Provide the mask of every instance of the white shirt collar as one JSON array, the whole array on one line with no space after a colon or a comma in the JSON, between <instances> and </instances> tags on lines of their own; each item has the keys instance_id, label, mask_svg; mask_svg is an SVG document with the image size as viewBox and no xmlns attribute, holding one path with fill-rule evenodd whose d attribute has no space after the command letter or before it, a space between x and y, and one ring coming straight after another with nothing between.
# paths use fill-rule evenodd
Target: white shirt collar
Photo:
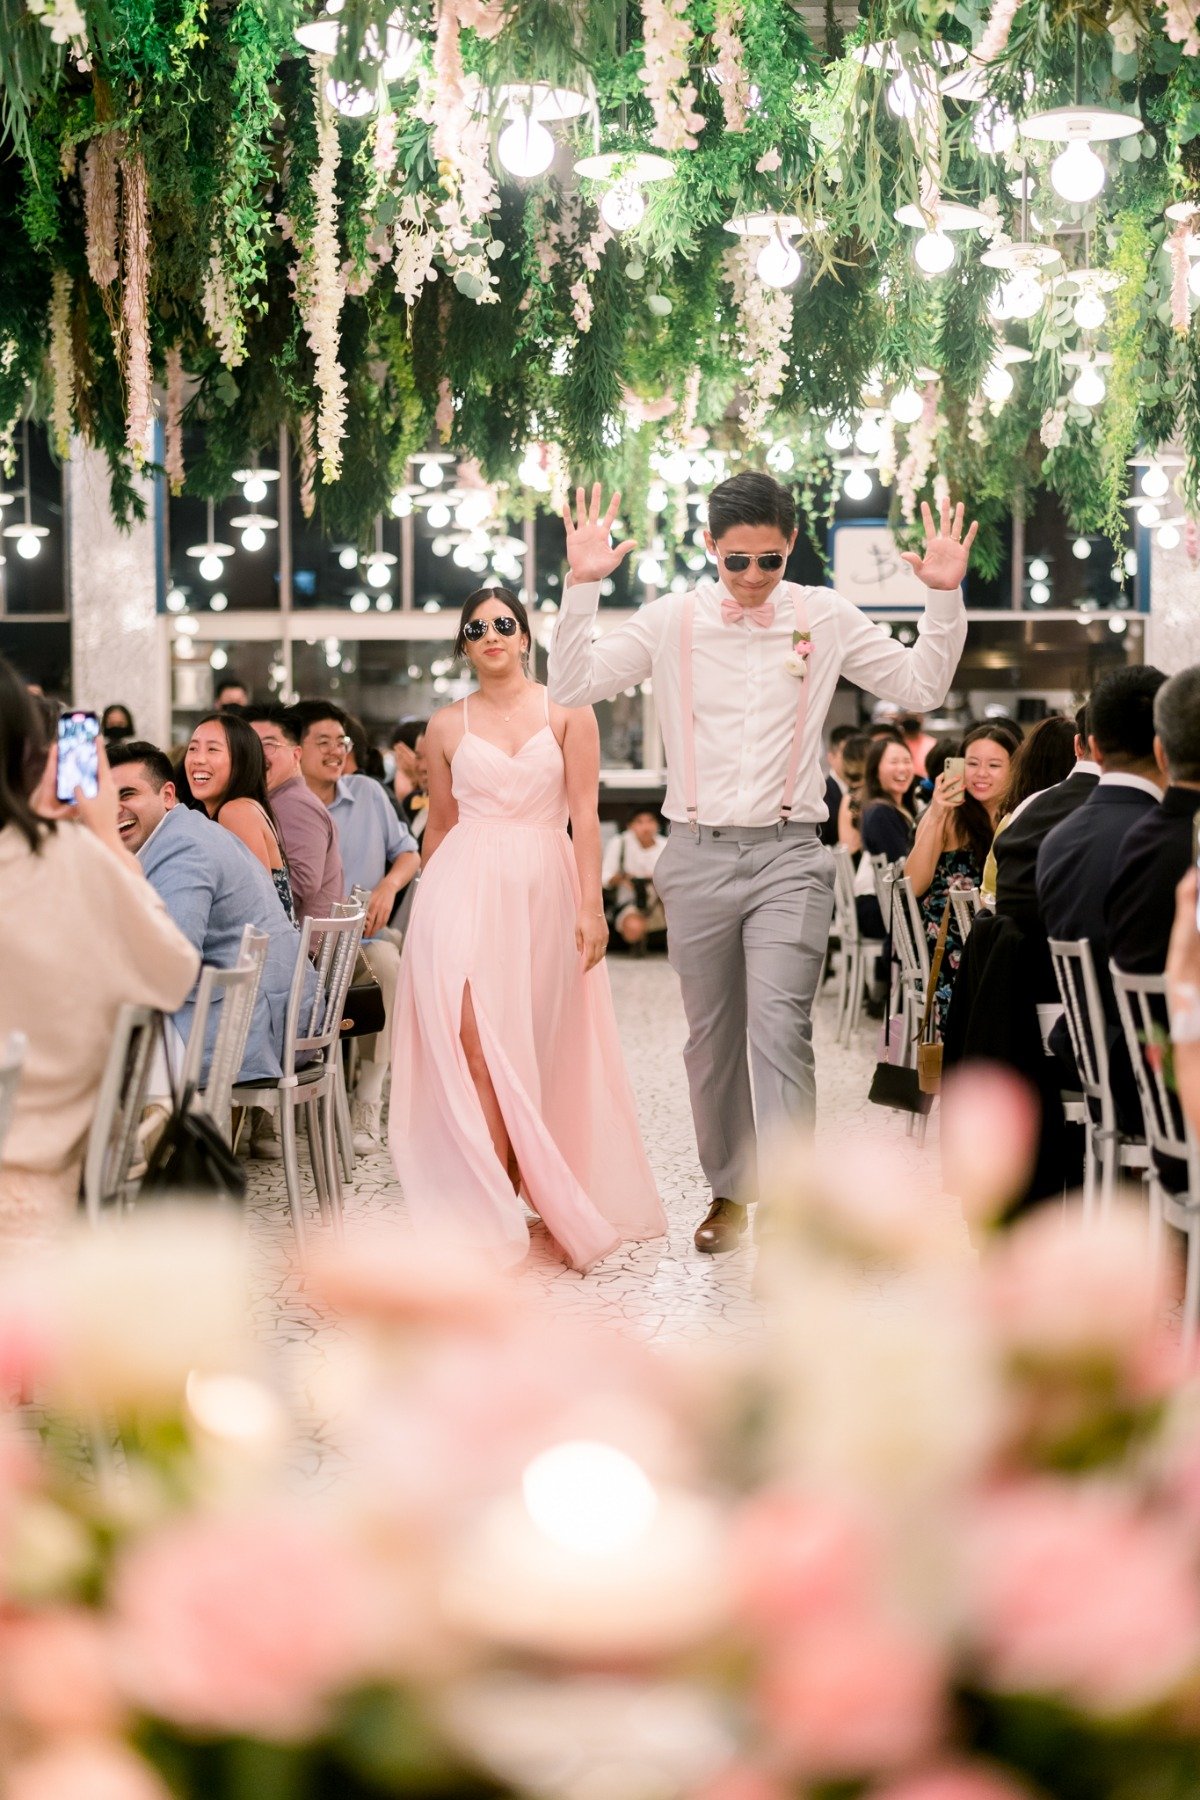
<instances>
[{"instance_id":1,"label":"white shirt collar","mask_svg":"<svg viewBox=\"0 0 1200 1800\"><path fill-rule=\"evenodd\" d=\"M1100 786L1129 788L1147 793L1157 802L1162 802L1162 789L1148 778L1125 772L1105 772L1100 775Z\"/></svg>"},{"instance_id":2,"label":"white shirt collar","mask_svg":"<svg viewBox=\"0 0 1200 1800\"><path fill-rule=\"evenodd\" d=\"M1089 759L1082 758L1077 760L1067 779L1073 776L1083 774L1100 776L1102 772L1099 764Z\"/></svg>"}]
</instances>

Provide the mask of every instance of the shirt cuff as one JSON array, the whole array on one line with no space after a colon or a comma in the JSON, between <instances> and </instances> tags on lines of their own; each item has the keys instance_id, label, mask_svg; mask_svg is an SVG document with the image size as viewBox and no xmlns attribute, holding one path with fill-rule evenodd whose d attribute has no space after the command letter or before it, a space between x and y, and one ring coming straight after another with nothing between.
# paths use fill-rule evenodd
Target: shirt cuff
<instances>
[{"instance_id":1,"label":"shirt cuff","mask_svg":"<svg viewBox=\"0 0 1200 1800\"><path fill-rule=\"evenodd\" d=\"M601 593L601 584L597 582L575 583L568 577L563 592L563 610L576 614L592 614L598 609Z\"/></svg>"},{"instance_id":2,"label":"shirt cuff","mask_svg":"<svg viewBox=\"0 0 1200 1800\"><path fill-rule=\"evenodd\" d=\"M963 609L963 595L961 586L953 590L926 589L925 611L927 616L947 621L957 619Z\"/></svg>"}]
</instances>

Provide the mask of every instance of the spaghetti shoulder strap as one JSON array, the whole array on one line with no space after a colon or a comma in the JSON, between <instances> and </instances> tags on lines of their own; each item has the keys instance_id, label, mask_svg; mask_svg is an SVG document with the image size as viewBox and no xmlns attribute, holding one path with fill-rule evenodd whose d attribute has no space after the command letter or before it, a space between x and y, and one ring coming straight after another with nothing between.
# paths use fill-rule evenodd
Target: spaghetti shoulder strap
<instances>
[{"instance_id":1,"label":"spaghetti shoulder strap","mask_svg":"<svg viewBox=\"0 0 1200 1800\"><path fill-rule=\"evenodd\" d=\"M543 686L543 692L544 706L546 721L547 725L551 724L550 704L549 699L548 686Z\"/></svg>"},{"instance_id":2,"label":"spaghetti shoulder strap","mask_svg":"<svg viewBox=\"0 0 1200 1800\"><path fill-rule=\"evenodd\" d=\"M469 721L469 696L464 696L463 703L463 717L464 735L469 734L470 730Z\"/></svg>"}]
</instances>

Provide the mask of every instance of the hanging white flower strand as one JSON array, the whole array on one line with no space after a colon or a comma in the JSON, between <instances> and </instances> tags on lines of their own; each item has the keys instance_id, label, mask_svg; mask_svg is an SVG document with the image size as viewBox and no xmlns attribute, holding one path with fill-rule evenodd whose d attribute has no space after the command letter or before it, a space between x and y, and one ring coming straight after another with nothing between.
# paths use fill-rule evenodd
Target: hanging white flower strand
<instances>
[{"instance_id":1,"label":"hanging white flower strand","mask_svg":"<svg viewBox=\"0 0 1200 1800\"><path fill-rule=\"evenodd\" d=\"M338 240L338 207L336 183L340 146L336 115L325 94L329 59L313 58L318 156L312 179L314 210L310 242L303 248L297 273L297 292L309 344L315 360L314 378L318 396L316 439L323 480L327 485L339 480L342 467L342 441L345 435L346 395L344 372L339 359L339 323L344 294Z\"/></svg>"},{"instance_id":2,"label":"hanging white flower strand","mask_svg":"<svg viewBox=\"0 0 1200 1800\"><path fill-rule=\"evenodd\" d=\"M201 295L202 310L210 335L218 348L223 365L231 371L240 366L245 356L245 322L230 290L220 244L214 237Z\"/></svg>"},{"instance_id":3,"label":"hanging white flower strand","mask_svg":"<svg viewBox=\"0 0 1200 1800\"><path fill-rule=\"evenodd\" d=\"M1172 325L1176 334L1187 335L1190 322L1189 287L1190 261L1187 248L1190 232L1189 224L1185 221L1179 224L1171 235L1169 246L1172 274L1171 299Z\"/></svg>"},{"instance_id":4,"label":"hanging white flower strand","mask_svg":"<svg viewBox=\"0 0 1200 1800\"><path fill-rule=\"evenodd\" d=\"M1164 30L1168 39L1182 45L1184 56L1195 56L1200 54L1200 33L1197 28L1196 8L1186 0L1163 0Z\"/></svg>"},{"instance_id":5,"label":"hanging white flower strand","mask_svg":"<svg viewBox=\"0 0 1200 1800\"><path fill-rule=\"evenodd\" d=\"M717 0L713 37L717 51L716 76L719 83L726 130L731 133L744 133L750 99L750 86L743 63L743 48L740 35L744 16L740 0Z\"/></svg>"},{"instance_id":6,"label":"hanging white flower strand","mask_svg":"<svg viewBox=\"0 0 1200 1800\"><path fill-rule=\"evenodd\" d=\"M172 493L177 495L181 492L185 476L182 418L185 399L185 381L181 350L176 345L166 352L166 411L164 425L164 467Z\"/></svg>"},{"instance_id":7,"label":"hanging white flower strand","mask_svg":"<svg viewBox=\"0 0 1200 1800\"><path fill-rule=\"evenodd\" d=\"M315 509L315 487L316 465L315 426L312 413L304 413L299 420L299 494L302 513L306 519L312 519Z\"/></svg>"},{"instance_id":8,"label":"hanging white flower strand","mask_svg":"<svg viewBox=\"0 0 1200 1800\"><path fill-rule=\"evenodd\" d=\"M688 75L693 34L687 16L687 0L643 0L644 66L638 75L644 86L656 121L649 140L658 149L670 152L698 147L697 133L704 127L705 119L695 108L697 92Z\"/></svg>"},{"instance_id":9,"label":"hanging white flower strand","mask_svg":"<svg viewBox=\"0 0 1200 1800\"><path fill-rule=\"evenodd\" d=\"M792 298L789 291L771 288L758 278L755 267L757 252L753 240L743 239L724 253L724 274L731 285L738 314L738 340L744 380L744 394L741 418L749 435L756 436L762 429L783 386L790 359L788 347L792 323Z\"/></svg>"},{"instance_id":10,"label":"hanging white flower strand","mask_svg":"<svg viewBox=\"0 0 1200 1800\"><path fill-rule=\"evenodd\" d=\"M122 134L109 130L94 138L88 144L82 162L82 182L84 202L85 247L89 273L96 285L103 288L112 284L118 276L118 160L124 148Z\"/></svg>"},{"instance_id":11,"label":"hanging white flower strand","mask_svg":"<svg viewBox=\"0 0 1200 1800\"><path fill-rule=\"evenodd\" d=\"M122 164L122 317L127 408L126 443L136 468L140 469L152 456L153 403L148 314L150 255L147 182L144 159L139 151Z\"/></svg>"},{"instance_id":12,"label":"hanging white flower strand","mask_svg":"<svg viewBox=\"0 0 1200 1800\"><path fill-rule=\"evenodd\" d=\"M52 380L51 425L55 450L60 459L68 458L71 439L74 380L75 373L71 331L71 305L73 286L70 275L65 269L55 268L53 277L50 321L49 362Z\"/></svg>"},{"instance_id":13,"label":"hanging white flower strand","mask_svg":"<svg viewBox=\"0 0 1200 1800\"><path fill-rule=\"evenodd\" d=\"M989 63L1002 55L1007 46L1015 16L1020 0L997 0L990 12L984 33L974 51L975 59L981 63Z\"/></svg>"}]
</instances>

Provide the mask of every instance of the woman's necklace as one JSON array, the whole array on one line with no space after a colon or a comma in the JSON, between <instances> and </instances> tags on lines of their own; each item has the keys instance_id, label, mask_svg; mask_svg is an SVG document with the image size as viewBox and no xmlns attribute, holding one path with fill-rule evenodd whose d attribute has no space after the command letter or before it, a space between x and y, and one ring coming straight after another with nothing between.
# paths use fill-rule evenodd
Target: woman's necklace
<instances>
[{"instance_id":1,"label":"woman's necklace","mask_svg":"<svg viewBox=\"0 0 1200 1800\"><path fill-rule=\"evenodd\" d=\"M530 684L525 682L521 693L509 712L502 712L496 701L489 696L484 696L489 706L496 710L500 718L505 722L511 721L527 697Z\"/></svg>"}]
</instances>

